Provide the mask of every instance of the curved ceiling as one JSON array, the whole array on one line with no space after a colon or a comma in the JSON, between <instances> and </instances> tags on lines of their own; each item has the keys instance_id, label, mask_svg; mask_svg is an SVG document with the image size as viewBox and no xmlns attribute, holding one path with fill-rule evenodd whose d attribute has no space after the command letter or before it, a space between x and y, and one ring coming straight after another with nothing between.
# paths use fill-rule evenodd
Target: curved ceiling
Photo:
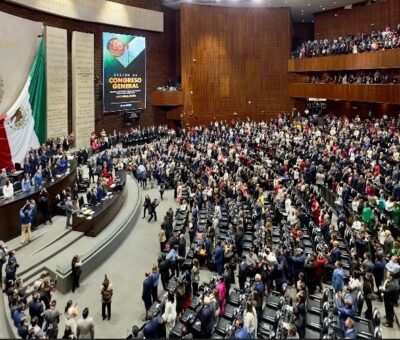
<instances>
[{"instance_id":1,"label":"curved ceiling","mask_svg":"<svg viewBox=\"0 0 400 340\"><path fill-rule=\"evenodd\" d=\"M182 3L191 3L207 5L233 7L289 7L291 10L293 18L296 22L311 22L313 19L313 14L319 12L346 6L349 5L360 2L360 0L286 0L162 0L163 4L171 8L178 9Z\"/></svg>"}]
</instances>

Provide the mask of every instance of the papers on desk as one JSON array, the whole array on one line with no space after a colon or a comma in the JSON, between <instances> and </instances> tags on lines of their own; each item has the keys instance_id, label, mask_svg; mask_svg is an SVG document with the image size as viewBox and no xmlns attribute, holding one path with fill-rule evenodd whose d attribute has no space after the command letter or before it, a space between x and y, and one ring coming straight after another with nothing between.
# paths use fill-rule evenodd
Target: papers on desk
<instances>
[{"instance_id":1,"label":"papers on desk","mask_svg":"<svg viewBox=\"0 0 400 340\"><path fill-rule=\"evenodd\" d=\"M80 215L82 215L82 217L86 216L90 216L94 214L95 213L92 209L86 208L82 208L81 211Z\"/></svg>"}]
</instances>

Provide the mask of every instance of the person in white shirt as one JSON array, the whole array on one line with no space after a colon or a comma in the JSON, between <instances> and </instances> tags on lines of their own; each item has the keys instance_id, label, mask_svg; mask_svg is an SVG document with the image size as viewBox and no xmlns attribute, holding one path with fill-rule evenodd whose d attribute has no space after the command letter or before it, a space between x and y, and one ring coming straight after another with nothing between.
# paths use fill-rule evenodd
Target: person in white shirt
<instances>
[{"instance_id":1,"label":"person in white shirt","mask_svg":"<svg viewBox=\"0 0 400 340\"><path fill-rule=\"evenodd\" d=\"M94 326L93 319L92 317L88 317L89 313L89 309L85 308L82 313L82 318L78 320L77 329L77 338L82 339L94 339Z\"/></svg>"},{"instance_id":2,"label":"person in white shirt","mask_svg":"<svg viewBox=\"0 0 400 340\"><path fill-rule=\"evenodd\" d=\"M351 204L352 208L353 211L357 212L358 211L359 203L359 199L357 195L353 200Z\"/></svg>"},{"instance_id":3,"label":"person in white shirt","mask_svg":"<svg viewBox=\"0 0 400 340\"><path fill-rule=\"evenodd\" d=\"M6 183L3 187L3 194L5 199L9 199L13 197L14 193L14 188L10 181L7 179Z\"/></svg>"},{"instance_id":4,"label":"person in white shirt","mask_svg":"<svg viewBox=\"0 0 400 340\"><path fill-rule=\"evenodd\" d=\"M257 314L255 309L251 302L252 301L247 301L246 306L246 312L245 310L243 321L248 330L252 335L253 338L257 338Z\"/></svg>"},{"instance_id":5,"label":"person in white shirt","mask_svg":"<svg viewBox=\"0 0 400 340\"><path fill-rule=\"evenodd\" d=\"M354 219L353 223L351 227L354 230L358 231L360 230L362 225L361 221L360 221L358 216L355 216Z\"/></svg>"},{"instance_id":6,"label":"person in white shirt","mask_svg":"<svg viewBox=\"0 0 400 340\"><path fill-rule=\"evenodd\" d=\"M292 209L292 202L289 194L286 195L285 204L285 211L288 215L289 214L291 209Z\"/></svg>"},{"instance_id":7,"label":"person in white shirt","mask_svg":"<svg viewBox=\"0 0 400 340\"><path fill-rule=\"evenodd\" d=\"M176 307L176 301L174 295L170 293L168 293L167 301L165 305L165 310L163 316L162 314L162 319L163 319L165 323L166 333L166 337L168 340L171 331L175 325L176 320L177 316Z\"/></svg>"}]
</instances>

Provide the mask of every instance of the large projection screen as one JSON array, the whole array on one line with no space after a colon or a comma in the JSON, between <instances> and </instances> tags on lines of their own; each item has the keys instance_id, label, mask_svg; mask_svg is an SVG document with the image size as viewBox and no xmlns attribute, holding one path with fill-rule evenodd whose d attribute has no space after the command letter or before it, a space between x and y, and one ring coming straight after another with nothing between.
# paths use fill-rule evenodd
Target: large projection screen
<instances>
[{"instance_id":1,"label":"large projection screen","mask_svg":"<svg viewBox=\"0 0 400 340\"><path fill-rule=\"evenodd\" d=\"M144 37L131 35L109 33L103 32L103 111L108 112L123 111L135 109L144 109L146 106L146 42Z\"/></svg>"}]
</instances>

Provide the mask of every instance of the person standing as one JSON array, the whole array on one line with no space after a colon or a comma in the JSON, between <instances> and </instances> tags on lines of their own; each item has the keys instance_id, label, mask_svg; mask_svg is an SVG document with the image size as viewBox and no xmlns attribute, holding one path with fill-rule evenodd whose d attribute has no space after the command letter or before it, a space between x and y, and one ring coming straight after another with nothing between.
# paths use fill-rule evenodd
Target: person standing
<instances>
[{"instance_id":1,"label":"person standing","mask_svg":"<svg viewBox=\"0 0 400 340\"><path fill-rule=\"evenodd\" d=\"M148 220L149 223L153 218L154 216L154 220L157 221L157 219L156 208L159 204L157 199L154 199L151 203L148 209L150 216L150 218Z\"/></svg>"},{"instance_id":2,"label":"person standing","mask_svg":"<svg viewBox=\"0 0 400 340\"><path fill-rule=\"evenodd\" d=\"M193 259L193 266L191 272L191 276L193 295L194 295L197 293L199 285L200 280L200 276L199 263L197 259Z\"/></svg>"},{"instance_id":3,"label":"person standing","mask_svg":"<svg viewBox=\"0 0 400 340\"><path fill-rule=\"evenodd\" d=\"M152 280L152 301L153 303L157 301L158 301L158 285L160 277L160 273L159 272L156 264L153 264L151 276Z\"/></svg>"},{"instance_id":4,"label":"person standing","mask_svg":"<svg viewBox=\"0 0 400 340\"><path fill-rule=\"evenodd\" d=\"M160 185L159 193L160 191L160 198L162 202L163 199L164 192L165 190L165 186L164 182L161 182Z\"/></svg>"},{"instance_id":5,"label":"person standing","mask_svg":"<svg viewBox=\"0 0 400 340\"><path fill-rule=\"evenodd\" d=\"M243 318L244 324L248 329L248 331L252 334L252 338L257 338L257 313L251 301L247 301L246 304L246 310Z\"/></svg>"},{"instance_id":6,"label":"person standing","mask_svg":"<svg viewBox=\"0 0 400 340\"><path fill-rule=\"evenodd\" d=\"M144 303L145 307L146 315L152 304L152 279L150 275L150 273L146 272L145 274L145 278L143 282L142 299Z\"/></svg>"},{"instance_id":7,"label":"person standing","mask_svg":"<svg viewBox=\"0 0 400 340\"><path fill-rule=\"evenodd\" d=\"M56 305L57 303L54 299L50 304L50 308L46 309L43 313L42 315L45 321L44 331L45 331L49 339L57 339L58 337L58 325L60 321L60 317L61 313L56 309Z\"/></svg>"},{"instance_id":8,"label":"person standing","mask_svg":"<svg viewBox=\"0 0 400 340\"><path fill-rule=\"evenodd\" d=\"M95 335L94 329L95 329L92 317L89 317L89 309L85 307L82 313L82 318L78 320L77 329L77 338L80 339L94 339L94 333Z\"/></svg>"},{"instance_id":9,"label":"person standing","mask_svg":"<svg viewBox=\"0 0 400 340\"><path fill-rule=\"evenodd\" d=\"M204 306L201 311L200 314L199 318L201 323L201 332L202 338L210 338L211 336L212 331L214 323L214 309L211 304L210 297L206 296L204 299Z\"/></svg>"},{"instance_id":10,"label":"person standing","mask_svg":"<svg viewBox=\"0 0 400 340\"><path fill-rule=\"evenodd\" d=\"M374 281L373 274L369 272L367 274L366 272L363 282L363 293L367 308L365 312L365 318L371 320L373 315L372 311L372 301L374 289ZM359 312L361 316L361 311L359 311Z\"/></svg>"},{"instance_id":11,"label":"person standing","mask_svg":"<svg viewBox=\"0 0 400 340\"><path fill-rule=\"evenodd\" d=\"M159 238L160 246L160 250L162 253L165 247L166 241L167 240L166 237L165 228L163 224L162 223L159 233Z\"/></svg>"},{"instance_id":12,"label":"person standing","mask_svg":"<svg viewBox=\"0 0 400 340\"><path fill-rule=\"evenodd\" d=\"M106 274L103 282L101 286L102 307L102 314L103 320L105 320L107 316L109 321L111 318L111 304L112 300L113 292L112 284ZM107 315L106 312L106 308L107 310Z\"/></svg>"},{"instance_id":13,"label":"person standing","mask_svg":"<svg viewBox=\"0 0 400 340\"><path fill-rule=\"evenodd\" d=\"M48 220L51 224L53 223L52 220L50 211L49 206L49 196L47 190L44 188L42 188L39 197L39 208L42 214L42 223L45 224L46 224Z\"/></svg>"},{"instance_id":14,"label":"person standing","mask_svg":"<svg viewBox=\"0 0 400 340\"><path fill-rule=\"evenodd\" d=\"M176 305L174 294L168 293L167 301L165 305L165 310L163 316L162 314L162 319L163 319L165 323L166 333L166 338L168 339L173 328L174 328L177 316Z\"/></svg>"},{"instance_id":15,"label":"person standing","mask_svg":"<svg viewBox=\"0 0 400 340\"><path fill-rule=\"evenodd\" d=\"M224 257L224 249L221 244L221 241L218 241L215 250L215 254L214 258L216 270L219 275L222 275L223 271Z\"/></svg>"},{"instance_id":16,"label":"person standing","mask_svg":"<svg viewBox=\"0 0 400 340\"><path fill-rule=\"evenodd\" d=\"M398 295L399 287L397 280L393 278L393 274L391 272L387 272L385 281L379 289L383 297L384 304L387 322L383 325L392 329L394 320L394 305L396 304Z\"/></svg>"},{"instance_id":17,"label":"person standing","mask_svg":"<svg viewBox=\"0 0 400 340\"><path fill-rule=\"evenodd\" d=\"M32 237L31 231L31 227L33 218L33 209L31 206L29 201L27 201L27 203L20 209L20 213L21 231L21 244L25 244L26 238L26 234L28 234L28 242L30 242Z\"/></svg>"},{"instance_id":18,"label":"person standing","mask_svg":"<svg viewBox=\"0 0 400 340\"><path fill-rule=\"evenodd\" d=\"M80 287L79 283L79 279L82 271L81 270L82 263L79 255L75 255L72 260L71 266L72 274L72 292L74 293L76 288L78 288Z\"/></svg>"},{"instance_id":19,"label":"person standing","mask_svg":"<svg viewBox=\"0 0 400 340\"><path fill-rule=\"evenodd\" d=\"M344 274L341 261L336 261L335 264L335 269L332 276L332 285L335 293L340 292L343 290L344 282L343 280Z\"/></svg>"},{"instance_id":20,"label":"person standing","mask_svg":"<svg viewBox=\"0 0 400 340\"><path fill-rule=\"evenodd\" d=\"M150 212L149 211L149 208L151 204L151 200L148 194L147 196L146 194L143 206L144 207L143 216L142 218L144 219L146 216L146 211Z\"/></svg>"},{"instance_id":21,"label":"person standing","mask_svg":"<svg viewBox=\"0 0 400 340\"><path fill-rule=\"evenodd\" d=\"M37 318L39 327L40 326L41 328L43 323L43 319L42 315L44 311L44 307L42 302L40 299L40 293L36 292L35 294L34 292L33 298L30 302L28 306L29 306L29 315L31 319L35 317Z\"/></svg>"},{"instance_id":22,"label":"person standing","mask_svg":"<svg viewBox=\"0 0 400 340\"><path fill-rule=\"evenodd\" d=\"M66 220L66 229L67 229L72 226L71 222L71 218L75 210L72 200L70 196L67 196L67 198L65 204L65 210L67 219Z\"/></svg>"},{"instance_id":23,"label":"person standing","mask_svg":"<svg viewBox=\"0 0 400 340\"><path fill-rule=\"evenodd\" d=\"M6 257L7 255L7 251L6 244L2 241L0 239L0 288L2 287L3 279L2 272L3 274L3 266L7 261Z\"/></svg>"}]
</instances>

